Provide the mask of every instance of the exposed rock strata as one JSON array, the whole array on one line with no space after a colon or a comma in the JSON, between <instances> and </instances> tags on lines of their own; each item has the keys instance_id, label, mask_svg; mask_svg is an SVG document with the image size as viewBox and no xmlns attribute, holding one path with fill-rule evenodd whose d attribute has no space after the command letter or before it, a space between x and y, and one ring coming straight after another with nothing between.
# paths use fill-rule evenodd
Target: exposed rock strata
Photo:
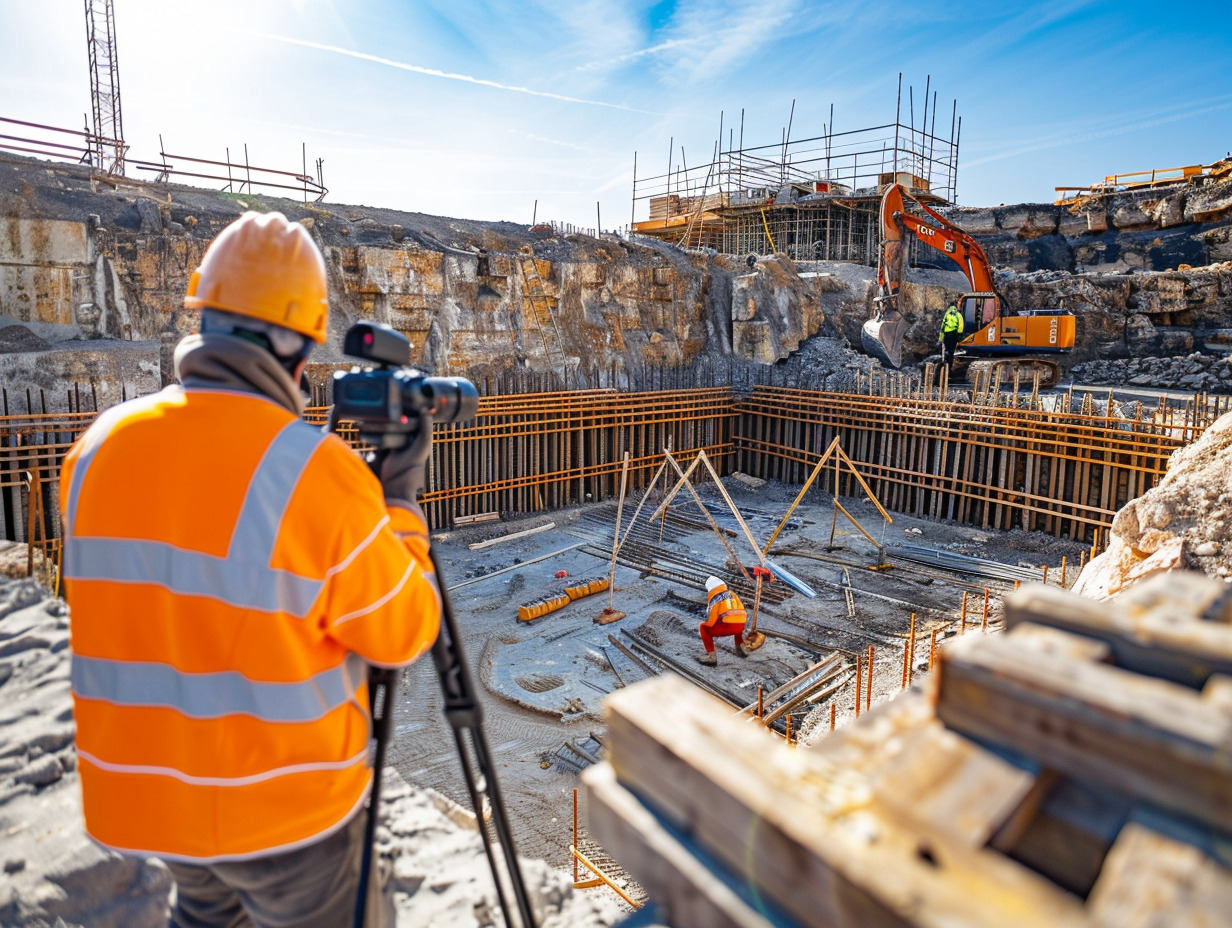
<instances>
[{"instance_id":1,"label":"exposed rock strata","mask_svg":"<svg viewBox=\"0 0 1232 928\"><path fill-rule=\"evenodd\" d=\"M0 371L13 398L30 389L34 408L60 409L65 383L95 382L101 407L170 382L172 347L194 326L195 316L180 306L188 278L213 236L246 208L279 209L308 226L327 258L332 312L329 344L315 355L319 378L341 363L341 335L356 318L389 323L411 337L413 362L433 372L482 377L514 370L547 371L560 367L546 343L556 342L578 381L635 386L654 368L729 368L780 362L819 335L859 344L859 327L873 313L874 269L851 264L797 263L773 256L754 260L675 249L654 240L535 234L517 223L458 220L376 208L309 203L138 182L99 183L83 168L5 156L0 162ZM1213 262L1232 260L1232 183L1160 194L1117 196L1079 217L1051 204L952 210L953 218L983 240L994 263L1005 266L997 281L1012 309L1063 307L1078 315L1078 346L1066 364L1097 358L1182 354L1232 336L1232 270ZM933 353L943 306L968 287L958 272L912 268L901 290L909 360ZM552 305L553 331L544 333L525 294L525 275L519 248L529 245Z\"/></svg>"},{"instance_id":2,"label":"exposed rock strata","mask_svg":"<svg viewBox=\"0 0 1232 928\"><path fill-rule=\"evenodd\" d=\"M953 207L946 211L949 219L979 239L994 264L1022 272L1041 270L1128 272L1137 270L1166 271L1187 264L1195 267L1232 260L1232 180L1201 186L1179 186L1121 193L1090 202L1075 210L1050 204L1024 204L983 208Z\"/></svg>"}]
</instances>

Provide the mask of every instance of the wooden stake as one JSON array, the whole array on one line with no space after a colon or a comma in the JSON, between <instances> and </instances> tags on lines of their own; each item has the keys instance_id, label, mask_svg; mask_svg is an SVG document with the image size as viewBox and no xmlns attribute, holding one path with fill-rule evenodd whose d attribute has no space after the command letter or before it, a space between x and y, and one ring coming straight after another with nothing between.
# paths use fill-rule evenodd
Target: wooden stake
<instances>
[{"instance_id":1,"label":"wooden stake","mask_svg":"<svg viewBox=\"0 0 1232 928\"><path fill-rule=\"evenodd\" d=\"M859 718L861 713L862 693L862 665L860 656L856 655L855 680L855 712L856 718Z\"/></svg>"},{"instance_id":2,"label":"wooden stake","mask_svg":"<svg viewBox=\"0 0 1232 928\"><path fill-rule=\"evenodd\" d=\"M983 616L981 629L985 631L987 630L988 622L989 600L990 591L985 587L984 594Z\"/></svg>"},{"instance_id":3,"label":"wooden stake","mask_svg":"<svg viewBox=\"0 0 1232 928\"><path fill-rule=\"evenodd\" d=\"M932 628L931 635L928 667L931 673L934 664L936 652L937 636L938 628Z\"/></svg>"},{"instance_id":4,"label":"wooden stake","mask_svg":"<svg viewBox=\"0 0 1232 928\"><path fill-rule=\"evenodd\" d=\"M874 646L870 645L868 649L867 662L867 683L865 689L865 710L871 708L871 699L873 687Z\"/></svg>"},{"instance_id":5,"label":"wooden stake","mask_svg":"<svg viewBox=\"0 0 1232 928\"><path fill-rule=\"evenodd\" d=\"M962 595L961 618L960 632L965 634L965 632L967 625L968 591L964 591Z\"/></svg>"},{"instance_id":6,"label":"wooden stake","mask_svg":"<svg viewBox=\"0 0 1232 928\"><path fill-rule=\"evenodd\" d=\"M760 720L763 716L763 684L758 684L758 693L756 717Z\"/></svg>"},{"instance_id":7,"label":"wooden stake","mask_svg":"<svg viewBox=\"0 0 1232 928\"><path fill-rule=\"evenodd\" d=\"M1063 555L1061 563L1061 578L1060 583L1063 588L1066 587L1067 573L1067 557Z\"/></svg>"},{"instance_id":8,"label":"wooden stake","mask_svg":"<svg viewBox=\"0 0 1232 928\"><path fill-rule=\"evenodd\" d=\"M909 644L910 658L908 666L908 685L910 686L913 681L915 665L915 651L917 631L916 614L912 612L911 619L911 626L910 631L911 635Z\"/></svg>"},{"instance_id":9,"label":"wooden stake","mask_svg":"<svg viewBox=\"0 0 1232 928\"><path fill-rule=\"evenodd\" d=\"M1044 564L1046 565L1041 565L1042 575L1042 582L1046 585L1048 581L1048 565Z\"/></svg>"},{"instance_id":10,"label":"wooden stake","mask_svg":"<svg viewBox=\"0 0 1232 928\"><path fill-rule=\"evenodd\" d=\"M830 723L830 730L833 732L836 726L836 703L831 702Z\"/></svg>"},{"instance_id":11,"label":"wooden stake","mask_svg":"<svg viewBox=\"0 0 1232 928\"><path fill-rule=\"evenodd\" d=\"M624 454L623 460L618 508L613 542L609 580L609 610L612 609L615 589L614 575L618 550L619 548L623 509L626 495L627 481L630 459L630 452L626 450Z\"/></svg>"}]
</instances>

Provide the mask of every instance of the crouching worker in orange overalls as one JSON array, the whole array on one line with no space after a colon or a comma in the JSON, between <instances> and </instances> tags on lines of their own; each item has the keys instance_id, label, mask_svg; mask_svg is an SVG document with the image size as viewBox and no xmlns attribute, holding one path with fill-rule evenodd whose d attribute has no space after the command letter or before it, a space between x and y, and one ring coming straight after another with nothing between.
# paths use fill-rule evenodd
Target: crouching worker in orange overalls
<instances>
[{"instance_id":1,"label":"crouching worker in orange overalls","mask_svg":"<svg viewBox=\"0 0 1232 928\"><path fill-rule=\"evenodd\" d=\"M717 661L713 638L733 635L735 653L741 657L747 656L743 648L743 633L747 619L747 613L740 599L719 578L712 576L707 579L706 586L708 598L708 617L700 626L699 630L706 654L694 657L700 664L716 667Z\"/></svg>"}]
</instances>

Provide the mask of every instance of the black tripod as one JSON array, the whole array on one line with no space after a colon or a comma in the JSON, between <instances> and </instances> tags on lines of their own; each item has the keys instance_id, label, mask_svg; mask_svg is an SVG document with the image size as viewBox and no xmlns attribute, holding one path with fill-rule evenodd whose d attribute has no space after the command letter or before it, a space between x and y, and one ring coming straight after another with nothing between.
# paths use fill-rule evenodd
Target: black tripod
<instances>
[{"instance_id":1,"label":"black tripod","mask_svg":"<svg viewBox=\"0 0 1232 928\"><path fill-rule=\"evenodd\" d=\"M506 881L516 903L522 928L537 928L518 860L482 722L482 714L448 594L435 550L429 549L442 604L441 627L431 653L444 695L444 712L452 730L506 925L515 928L506 899ZM376 742L374 773L355 911L354 928L363 928L371 869L376 819L379 807L381 777L388 740L399 671L373 668L369 680L372 703L373 732ZM499 864L493 851L489 827L503 850ZM485 796L490 813L490 823L484 818Z\"/></svg>"}]
</instances>

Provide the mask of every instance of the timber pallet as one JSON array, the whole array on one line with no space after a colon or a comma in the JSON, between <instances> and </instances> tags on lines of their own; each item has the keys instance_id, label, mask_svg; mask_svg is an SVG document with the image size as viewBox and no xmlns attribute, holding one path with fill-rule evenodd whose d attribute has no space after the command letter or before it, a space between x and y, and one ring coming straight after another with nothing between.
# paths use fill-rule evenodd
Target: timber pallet
<instances>
[{"instance_id":1,"label":"timber pallet","mask_svg":"<svg viewBox=\"0 0 1232 928\"><path fill-rule=\"evenodd\" d=\"M607 699L607 760L582 774L588 793L588 831L642 884L672 928L836 928L857 925L1129 928L1182 925L1232 925L1232 619L1230 587L1201 576L1172 574L1140 583L1114 602L1091 602L1053 588L1029 587L1008 599L1006 635L970 635L946 644L932 678L811 746L792 747L671 674L627 687Z\"/></svg>"}]
</instances>

